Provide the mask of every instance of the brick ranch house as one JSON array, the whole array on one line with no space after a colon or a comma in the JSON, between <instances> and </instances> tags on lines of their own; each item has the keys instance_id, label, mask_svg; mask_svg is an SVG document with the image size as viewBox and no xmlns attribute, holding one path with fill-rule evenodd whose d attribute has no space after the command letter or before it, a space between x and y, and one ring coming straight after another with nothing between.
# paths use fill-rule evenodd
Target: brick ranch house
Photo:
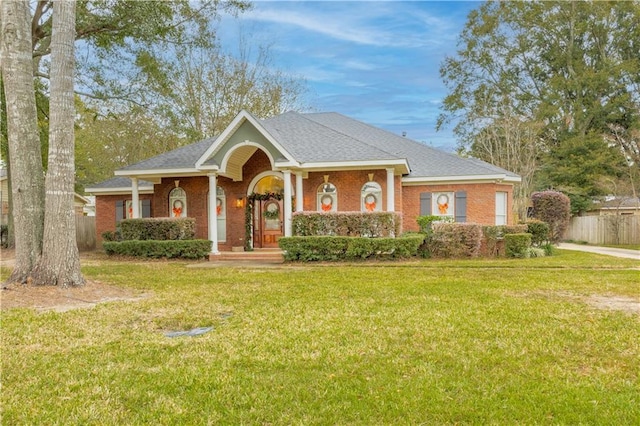
<instances>
[{"instance_id":1,"label":"brick ranch house","mask_svg":"<svg viewBox=\"0 0 640 426\"><path fill-rule=\"evenodd\" d=\"M453 217L457 221L490 225L513 223L512 206L513 185L521 180L518 175L476 159L462 158L335 113L286 113L262 121L243 110L218 137L197 142L117 170L114 178L87 188L87 192L96 196L96 230L100 241L102 232L115 230L117 222L125 218L150 217L193 217L196 223L196 237L212 240L212 254L245 245L245 203L254 203L251 247L256 248L277 247L278 237L291 235L291 219L293 211L394 211L403 215L403 231L417 230L416 217L430 214ZM283 194L276 198L255 196L270 193Z\"/></svg>"}]
</instances>

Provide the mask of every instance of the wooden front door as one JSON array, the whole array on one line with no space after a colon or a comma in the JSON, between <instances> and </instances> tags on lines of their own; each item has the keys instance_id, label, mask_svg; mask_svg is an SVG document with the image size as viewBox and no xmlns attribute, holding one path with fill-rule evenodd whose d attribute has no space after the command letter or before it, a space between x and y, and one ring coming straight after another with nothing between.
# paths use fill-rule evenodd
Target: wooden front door
<instances>
[{"instance_id":1,"label":"wooden front door","mask_svg":"<svg viewBox=\"0 0 640 426\"><path fill-rule=\"evenodd\" d=\"M283 234L283 202L275 199L261 201L257 201L254 210L254 248L278 248L278 240Z\"/></svg>"}]
</instances>

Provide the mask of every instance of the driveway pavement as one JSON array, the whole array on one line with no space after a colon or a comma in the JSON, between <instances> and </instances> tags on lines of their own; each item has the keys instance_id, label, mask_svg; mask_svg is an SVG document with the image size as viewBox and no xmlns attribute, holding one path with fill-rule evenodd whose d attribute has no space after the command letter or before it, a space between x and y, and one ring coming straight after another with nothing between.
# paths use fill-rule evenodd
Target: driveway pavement
<instances>
[{"instance_id":1,"label":"driveway pavement","mask_svg":"<svg viewBox=\"0 0 640 426\"><path fill-rule=\"evenodd\" d=\"M561 249L581 251L606 255L618 257L625 258L635 259L640 261L640 251L634 250L615 248L594 246L575 244L566 243L562 243L557 246Z\"/></svg>"}]
</instances>

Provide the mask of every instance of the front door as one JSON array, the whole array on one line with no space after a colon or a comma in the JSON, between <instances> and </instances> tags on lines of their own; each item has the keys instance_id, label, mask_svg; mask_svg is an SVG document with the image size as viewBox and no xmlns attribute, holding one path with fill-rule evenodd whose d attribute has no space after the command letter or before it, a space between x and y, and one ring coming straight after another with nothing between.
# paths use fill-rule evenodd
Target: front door
<instances>
[{"instance_id":1,"label":"front door","mask_svg":"<svg viewBox=\"0 0 640 426\"><path fill-rule=\"evenodd\" d=\"M254 210L254 247L259 248L278 248L278 240L283 234L283 202L275 199L257 201Z\"/></svg>"}]
</instances>

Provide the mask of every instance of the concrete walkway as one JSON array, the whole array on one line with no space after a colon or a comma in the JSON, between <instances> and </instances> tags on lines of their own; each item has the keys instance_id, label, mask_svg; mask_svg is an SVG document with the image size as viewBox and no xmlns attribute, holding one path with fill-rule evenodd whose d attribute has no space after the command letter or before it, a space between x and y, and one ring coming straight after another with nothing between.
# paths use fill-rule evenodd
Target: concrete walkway
<instances>
[{"instance_id":1,"label":"concrete walkway","mask_svg":"<svg viewBox=\"0 0 640 426\"><path fill-rule=\"evenodd\" d=\"M626 258L635 259L640 261L640 251L636 250L625 249L605 247L594 246L575 244L566 243L562 243L557 246L561 249L572 250L587 252L618 257L622 258Z\"/></svg>"}]
</instances>

